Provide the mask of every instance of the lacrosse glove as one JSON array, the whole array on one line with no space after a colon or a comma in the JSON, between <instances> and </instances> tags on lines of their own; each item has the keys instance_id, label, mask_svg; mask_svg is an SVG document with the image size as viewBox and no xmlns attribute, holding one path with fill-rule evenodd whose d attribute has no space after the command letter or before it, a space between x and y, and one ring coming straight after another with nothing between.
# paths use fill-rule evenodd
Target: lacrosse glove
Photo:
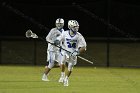
<instances>
[{"instance_id":1,"label":"lacrosse glove","mask_svg":"<svg viewBox=\"0 0 140 93\"><path fill-rule=\"evenodd\" d=\"M60 41L59 40L55 40L54 43L55 46L60 45Z\"/></svg>"},{"instance_id":2,"label":"lacrosse glove","mask_svg":"<svg viewBox=\"0 0 140 93\"><path fill-rule=\"evenodd\" d=\"M71 56L77 56L81 53L80 52L75 50L75 51L71 53Z\"/></svg>"}]
</instances>

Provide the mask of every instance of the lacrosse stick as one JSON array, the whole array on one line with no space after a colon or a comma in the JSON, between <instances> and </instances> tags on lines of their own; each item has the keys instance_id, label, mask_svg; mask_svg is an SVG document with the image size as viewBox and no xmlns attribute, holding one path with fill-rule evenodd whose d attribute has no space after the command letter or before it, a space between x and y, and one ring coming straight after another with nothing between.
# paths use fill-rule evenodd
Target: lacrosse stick
<instances>
[{"instance_id":1,"label":"lacrosse stick","mask_svg":"<svg viewBox=\"0 0 140 93\"><path fill-rule=\"evenodd\" d=\"M27 38L39 38L37 35L30 30L27 30L25 34ZM77 57L91 64L93 64L93 62L89 60L78 55ZM59 48L60 48L65 51L71 53L71 52L59 46L55 45L55 44L48 41L46 41L46 42L51 44ZM41 39L42 39L42 38L41 37ZM43 38L43 40L44 40L44 39Z\"/></svg>"}]
</instances>

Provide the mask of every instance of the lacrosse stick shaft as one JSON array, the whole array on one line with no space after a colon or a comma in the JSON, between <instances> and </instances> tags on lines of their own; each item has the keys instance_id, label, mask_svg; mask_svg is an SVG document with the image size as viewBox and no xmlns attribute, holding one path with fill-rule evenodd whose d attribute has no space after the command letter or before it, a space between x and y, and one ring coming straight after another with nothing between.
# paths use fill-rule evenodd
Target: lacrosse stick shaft
<instances>
[{"instance_id":1,"label":"lacrosse stick shaft","mask_svg":"<svg viewBox=\"0 0 140 93\"><path fill-rule=\"evenodd\" d=\"M26 37L39 38L43 40L45 40L39 37L34 33L30 30L29 29L26 33ZM55 46L69 53L71 53L71 52L57 45L55 45L55 44L48 41L45 42L49 43L50 43L50 44ZM82 57L78 55L77 57L89 63L93 64L93 62L88 60L88 59ZM28 34L29 32L29 36Z\"/></svg>"},{"instance_id":2,"label":"lacrosse stick shaft","mask_svg":"<svg viewBox=\"0 0 140 93\"><path fill-rule=\"evenodd\" d=\"M80 56L77 57L89 63L93 64L93 62L84 58Z\"/></svg>"},{"instance_id":3,"label":"lacrosse stick shaft","mask_svg":"<svg viewBox=\"0 0 140 93\"><path fill-rule=\"evenodd\" d=\"M77 57L91 64L93 64L93 62L89 60L78 55ZM65 51L71 53L71 52L59 46L54 45L57 47L60 48ZM47 42L49 43L53 45L55 44L52 43L48 41Z\"/></svg>"}]
</instances>

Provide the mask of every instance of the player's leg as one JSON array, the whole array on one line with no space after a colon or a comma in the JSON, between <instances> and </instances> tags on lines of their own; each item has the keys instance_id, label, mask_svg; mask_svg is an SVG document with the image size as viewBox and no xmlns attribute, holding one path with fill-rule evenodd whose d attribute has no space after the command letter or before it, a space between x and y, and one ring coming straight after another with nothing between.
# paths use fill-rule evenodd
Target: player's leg
<instances>
[{"instance_id":1,"label":"player's leg","mask_svg":"<svg viewBox=\"0 0 140 93\"><path fill-rule=\"evenodd\" d=\"M51 69L47 66L45 66L44 75L43 73L42 80L45 81L49 81L48 76L48 74Z\"/></svg>"},{"instance_id":2,"label":"player's leg","mask_svg":"<svg viewBox=\"0 0 140 93\"><path fill-rule=\"evenodd\" d=\"M69 86L69 78L72 72L74 65L78 64L77 63L77 56L69 56L69 60L67 61L68 63L68 70L65 77L64 82L64 86Z\"/></svg>"},{"instance_id":3,"label":"player's leg","mask_svg":"<svg viewBox=\"0 0 140 93\"><path fill-rule=\"evenodd\" d=\"M62 83L65 77L65 65L63 64L60 65L61 67L60 66L61 70L61 75L59 79L59 83L60 81Z\"/></svg>"},{"instance_id":4,"label":"player's leg","mask_svg":"<svg viewBox=\"0 0 140 93\"><path fill-rule=\"evenodd\" d=\"M72 63L68 63L68 70L64 79L64 86L69 86L69 78L72 72L74 65Z\"/></svg>"},{"instance_id":5,"label":"player's leg","mask_svg":"<svg viewBox=\"0 0 140 93\"><path fill-rule=\"evenodd\" d=\"M50 54L49 58L50 56L49 61L49 65L47 66L45 66L44 75L43 73L42 80L45 81L49 81L48 76L49 73L52 68L53 68L54 64L55 60L54 62L55 54L56 53L50 52Z\"/></svg>"},{"instance_id":6,"label":"player's leg","mask_svg":"<svg viewBox=\"0 0 140 93\"><path fill-rule=\"evenodd\" d=\"M61 55L60 58L61 59L60 62L61 74L60 79L59 77L59 82L61 82L62 83L65 77L65 56Z\"/></svg>"},{"instance_id":7,"label":"player's leg","mask_svg":"<svg viewBox=\"0 0 140 93\"><path fill-rule=\"evenodd\" d=\"M60 53L59 51L57 53L56 51L55 59L56 63L55 65L54 63L55 67L60 67L60 55L59 57Z\"/></svg>"}]
</instances>

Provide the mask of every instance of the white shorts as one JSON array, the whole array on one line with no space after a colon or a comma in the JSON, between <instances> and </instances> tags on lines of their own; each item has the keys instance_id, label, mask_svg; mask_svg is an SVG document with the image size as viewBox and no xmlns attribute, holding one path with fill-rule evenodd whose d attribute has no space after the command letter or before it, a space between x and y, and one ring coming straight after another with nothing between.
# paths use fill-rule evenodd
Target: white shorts
<instances>
[{"instance_id":1,"label":"white shorts","mask_svg":"<svg viewBox=\"0 0 140 93\"><path fill-rule=\"evenodd\" d=\"M58 62L60 65L61 58L60 60L60 55L61 55L59 51L47 51L47 59L48 63L50 60Z\"/></svg>"},{"instance_id":2,"label":"white shorts","mask_svg":"<svg viewBox=\"0 0 140 93\"><path fill-rule=\"evenodd\" d=\"M77 56L70 56L70 54L66 52L62 54L61 55L60 59L61 57L61 64L65 64L67 61L68 65L70 62L72 65L76 65L77 63Z\"/></svg>"}]
</instances>

